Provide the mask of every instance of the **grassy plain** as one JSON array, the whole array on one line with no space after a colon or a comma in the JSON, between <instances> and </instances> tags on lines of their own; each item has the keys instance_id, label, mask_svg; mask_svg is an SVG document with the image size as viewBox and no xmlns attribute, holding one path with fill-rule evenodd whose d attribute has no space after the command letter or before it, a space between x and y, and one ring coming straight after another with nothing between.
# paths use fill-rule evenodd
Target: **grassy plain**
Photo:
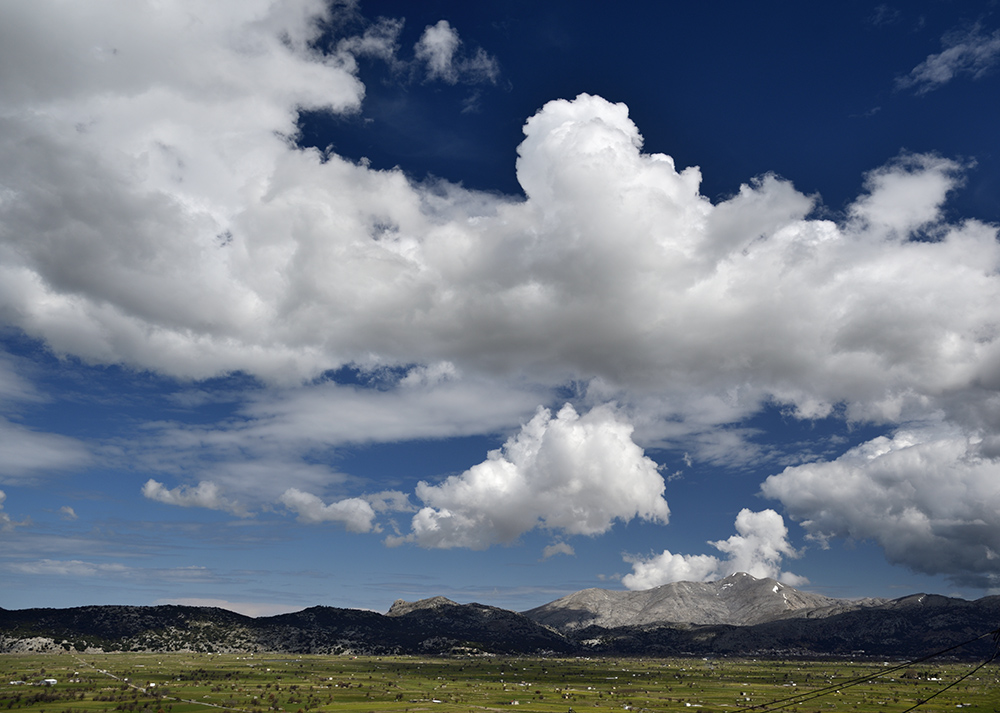
<instances>
[{"instance_id":1,"label":"grassy plain","mask_svg":"<svg viewBox=\"0 0 1000 713\"><path fill-rule=\"evenodd\" d=\"M974 665L961 663L923 664L887 673L895 662L779 661L720 659L614 659L456 658L184 654L67 654L0 654L0 711L43 713L93 713L104 710L131 713L221 713L222 709L248 713L337 711L347 713L479 713L489 711L528 713L604 713L612 711L659 711L701 708L697 713L748 713L774 709L770 702L829 689L828 694L781 709L798 713L902 713L970 672ZM924 712L1000 713L1000 668L991 663L917 709ZM53 685L40 685L46 677L58 681ZM860 685L848 686L855 678L863 680Z\"/></svg>"}]
</instances>

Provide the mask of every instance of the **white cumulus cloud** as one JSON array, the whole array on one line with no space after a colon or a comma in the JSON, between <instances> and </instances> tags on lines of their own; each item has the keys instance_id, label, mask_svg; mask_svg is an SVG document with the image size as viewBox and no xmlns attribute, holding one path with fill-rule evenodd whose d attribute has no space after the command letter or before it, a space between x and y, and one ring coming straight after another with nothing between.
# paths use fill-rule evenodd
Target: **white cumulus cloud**
<instances>
[{"instance_id":1,"label":"white cumulus cloud","mask_svg":"<svg viewBox=\"0 0 1000 713\"><path fill-rule=\"evenodd\" d=\"M792 547L787 538L788 532L781 515L770 508L757 513L745 508L738 515L735 522L737 533L727 539L709 543L727 556L722 558L711 555L683 555L664 550L661 554L646 558L630 556L625 559L633 566L633 571L623 577L622 582L627 588L635 590L647 589L677 581L713 581L737 572L744 572L759 578L770 577L792 585L807 583L805 578L781 570L782 560L787 557L799 557L799 552Z\"/></svg>"},{"instance_id":2,"label":"white cumulus cloud","mask_svg":"<svg viewBox=\"0 0 1000 713\"><path fill-rule=\"evenodd\" d=\"M869 173L866 179L867 194L856 201L850 208L851 217L864 223L865 228L872 234L905 238L921 227L936 222L940 215L940 209L948 192L956 187L963 167L957 162L929 154L915 155L904 154L894 161Z\"/></svg>"},{"instance_id":3,"label":"white cumulus cloud","mask_svg":"<svg viewBox=\"0 0 1000 713\"><path fill-rule=\"evenodd\" d=\"M18 6L13 24L25 38L61 28L77 39L42 57L39 40L24 49L39 64L24 71L38 81L5 93L0 154L5 199L0 202L0 304L8 321L63 353L196 379L240 369L273 382L299 383L347 363L450 365L463 374L497 378L510 373L551 384L599 379L625 390L626 401L650 395L666 405L664 420L682 423L708 399L728 402L718 417L729 424L774 398L805 416L821 415L840 402L866 414L897 418L903 404L962 386L990 343L991 307L998 295L996 229L975 223L940 224L940 205L961 179L958 165L931 157L912 156L876 171L845 224L807 218L815 202L776 177L763 177L716 206L699 193L699 169L678 169L669 155L642 152L642 139L625 106L592 96L550 102L527 121L516 167L527 201L482 194L444 183L415 185L400 171L381 171L289 144L299 107L357 108L364 90L342 62L278 37L284 26L253 2L205 18L192 35L175 27L186 14L126 13L113 30L101 23L100 2L41 19L42 3ZM75 53L86 54L87 80L71 86L45 81L44 67L76 61ZM909 242L907 231L926 229L930 220L937 242ZM315 19L298 4L302 24L290 36L307 38ZM122 50L96 59L82 45L118 47L120 38ZM161 57L184 53L188 59L175 69Z\"/></svg>"},{"instance_id":4,"label":"white cumulus cloud","mask_svg":"<svg viewBox=\"0 0 1000 713\"><path fill-rule=\"evenodd\" d=\"M350 532L371 532L374 526L375 510L367 500L360 498L349 498L326 504L317 496L291 487L280 497L280 502L288 508L296 512L300 521L308 523L335 522L342 523Z\"/></svg>"},{"instance_id":5,"label":"white cumulus cloud","mask_svg":"<svg viewBox=\"0 0 1000 713\"><path fill-rule=\"evenodd\" d=\"M557 555L566 555L571 556L575 555L575 551L572 546L565 542L559 541L546 546L543 550L542 559L545 560Z\"/></svg>"},{"instance_id":6,"label":"white cumulus cloud","mask_svg":"<svg viewBox=\"0 0 1000 713\"><path fill-rule=\"evenodd\" d=\"M780 500L791 515L820 543L836 537L875 541L882 547L889 561L926 574L947 573L959 583L994 587L1000 578L1000 467L995 436L990 440L965 435L959 429L940 424L900 430L890 437L880 437L856 447L835 460L790 467L768 478L761 488L765 495Z\"/></svg>"},{"instance_id":7,"label":"white cumulus cloud","mask_svg":"<svg viewBox=\"0 0 1000 713\"><path fill-rule=\"evenodd\" d=\"M655 465L631 439L632 428L611 407L598 407L581 416L568 404L554 416L544 408L500 449L490 452L488 460L437 485L421 482L415 492L425 505L412 519L412 532L404 537L388 537L390 545L410 541L424 547L483 549L492 545L510 543L531 529L542 528L567 534L597 535L608 531L615 520L628 521L635 517L665 524L670 511L663 497L664 483Z\"/></svg>"},{"instance_id":8,"label":"white cumulus cloud","mask_svg":"<svg viewBox=\"0 0 1000 713\"><path fill-rule=\"evenodd\" d=\"M162 503L184 507L200 507L215 510L223 510L244 517L249 515L245 508L238 502L222 496L222 491L216 483L209 481L202 481L196 486L181 485L173 489L167 489L164 484L153 479L148 479L142 489L143 496Z\"/></svg>"}]
</instances>

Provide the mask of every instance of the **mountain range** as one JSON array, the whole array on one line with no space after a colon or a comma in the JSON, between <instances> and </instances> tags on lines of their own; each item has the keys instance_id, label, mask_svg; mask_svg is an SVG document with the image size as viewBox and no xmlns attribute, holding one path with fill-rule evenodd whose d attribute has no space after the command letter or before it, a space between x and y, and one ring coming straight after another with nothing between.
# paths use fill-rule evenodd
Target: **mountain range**
<instances>
[{"instance_id":1,"label":"mountain range","mask_svg":"<svg viewBox=\"0 0 1000 713\"><path fill-rule=\"evenodd\" d=\"M873 599L855 600L840 600L800 591L768 578L760 579L745 573L738 573L715 582L677 582L642 591L622 591L602 589L586 589L525 612L528 618L566 633L590 626L609 628L653 625L666 623L683 624L748 626L794 616L827 616L855 609L883 604L888 600Z\"/></svg>"},{"instance_id":2,"label":"mountain range","mask_svg":"<svg viewBox=\"0 0 1000 713\"><path fill-rule=\"evenodd\" d=\"M480 604L459 604L440 596L413 602L399 600L385 613L319 606L279 616L252 618L219 608L179 606L94 606L63 609L0 610L0 653L56 650L107 651L271 652L329 654L449 654L653 656L829 656L917 658L973 641L948 652L951 657L986 657L995 647L989 634L1000 625L1000 595L973 601L923 594L894 599L841 600L804 592L770 579L739 573L711 583L678 582L643 591L583 590L522 613Z\"/></svg>"}]
</instances>

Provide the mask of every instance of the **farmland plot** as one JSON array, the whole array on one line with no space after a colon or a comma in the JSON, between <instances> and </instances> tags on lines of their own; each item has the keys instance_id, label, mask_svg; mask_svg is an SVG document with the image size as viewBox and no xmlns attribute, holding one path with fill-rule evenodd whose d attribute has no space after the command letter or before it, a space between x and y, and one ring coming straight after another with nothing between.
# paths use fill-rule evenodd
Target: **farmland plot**
<instances>
[{"instance_id":1,"label":"farmland plot","mask_svg":"<svg viewBox=\"0 0 1000 713\"><path fill-rule=\"evenodd\" d=\"M726 659L551 659L485 657L451 658L255 655L218 655L199 653L13 654L0 655L0 713L94 713L101 711L132 713L312 713L325 711L351 713L478 713L484 711L535 713L606 713L613 711L666 711L755 713L778 708L799 713L903 713L924 700L917 710L927 713L997 713L1000 709L1000 670L994 663L974 671L975 664L945 663L898 667L898 662L800 661L769 661Z\"/></svg>"}]
</instances>

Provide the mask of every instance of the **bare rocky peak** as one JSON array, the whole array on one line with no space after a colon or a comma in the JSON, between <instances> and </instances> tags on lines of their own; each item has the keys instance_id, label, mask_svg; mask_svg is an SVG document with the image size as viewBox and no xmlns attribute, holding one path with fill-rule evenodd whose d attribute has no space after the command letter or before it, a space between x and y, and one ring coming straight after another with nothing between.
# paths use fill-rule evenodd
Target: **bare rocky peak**
<instances>
[{"instance_id":1,"label":"bare rocky peak","mask_svg":"<svg viewBox=\"0 0 1000 713\"><path fill-rule=\"evenodd\" d=\"M855 603L800 591L770 578L757 578L745 573L738 573L714 582L677 582L642 591L624 591L600 589L583 590L525 612L530 619L564 632L595 625L607 628L669 623L692 624L722 624L747 626L789 617L827 616L865 605L870 606L876 602Z\"/></svg>"},{"instance_id":2,"label":"bare rocky peak","mask_svg":"<svg viewBox=\"0 0 1000 713\"><path fill-rule=\"evenodd\" d=\"M386 616L400 616L415 611L428 609L432 610L444 607L454 607L461 606L441 595L412 602L401 599L396 600L387 612Z\"/></svg>"}]
</instances>

